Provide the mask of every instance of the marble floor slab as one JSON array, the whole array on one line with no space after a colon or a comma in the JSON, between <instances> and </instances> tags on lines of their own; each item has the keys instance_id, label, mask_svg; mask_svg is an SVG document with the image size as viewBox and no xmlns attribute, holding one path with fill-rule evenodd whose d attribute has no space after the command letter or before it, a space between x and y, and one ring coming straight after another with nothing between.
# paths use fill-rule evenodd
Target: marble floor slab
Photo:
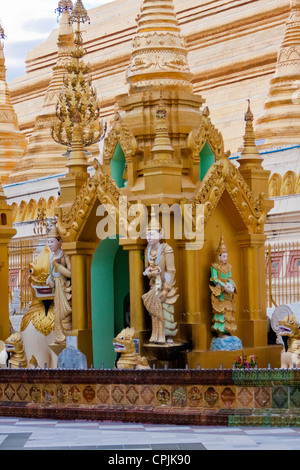
<instances>
[{"instance_id":1,"label":"marble floor slab","mask_svg":"<svg viewBox=\"0 0 300 470\"><path fill-rule=\"evenodd\" d=\"M0 450L105 450L115 455L114 451L162 451L187 453L202 450L208 450L212 451L223 450L300 450L300 428L266 428L206 426L196 426L156 425L115 422L45 420L0 417Z\"/></svg>"}]
</instances>

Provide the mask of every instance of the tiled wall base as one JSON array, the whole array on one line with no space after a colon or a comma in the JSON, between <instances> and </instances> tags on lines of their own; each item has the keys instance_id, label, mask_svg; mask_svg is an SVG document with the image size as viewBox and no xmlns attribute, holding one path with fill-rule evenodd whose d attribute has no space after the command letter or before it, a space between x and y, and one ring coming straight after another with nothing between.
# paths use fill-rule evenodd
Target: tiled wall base
<instances>
[{"instance_id":1,"label":"tiled wall base","mask_svg":"<svg viewBox=\"0 0 300 470\"><path fill-rule=\"evenodd\" d=\"M102 420L167 424L180 424L238 426L300 426L300 370L260 369L249 371L227 370L146 370L142 371L92 370L11 370L0 369L0 415L33 418Z\"/></svg>"}]
</instances>

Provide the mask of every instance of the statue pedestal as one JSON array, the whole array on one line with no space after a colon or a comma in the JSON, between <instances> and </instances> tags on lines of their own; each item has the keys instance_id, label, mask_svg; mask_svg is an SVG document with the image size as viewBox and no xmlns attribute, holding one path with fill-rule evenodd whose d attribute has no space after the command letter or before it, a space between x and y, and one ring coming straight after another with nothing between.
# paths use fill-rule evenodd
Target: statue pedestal
<instances>
[{"instance_id":1,"label":"statue pedestal","mask_svg":"<svg viewBox=\"0 0 300 470\"><path fill-rule=\"evenodd\" d=\"M156 359L158 368L180 368L180 361L179 356L181 351L187 350L190 344L177 341L179 342L159 344L155 343L144 343L143 347L147 352L148 354Z\"/></svg>"},{"instance_id":2,"label":"statue pedestal","mask_svg":"<svg viewBox=\"0 0 300 470\"><path fill-rule=\"evenodd\" d=\"M192 350L185 354L183 354L190 369L198 369L199 367L202 369L220 369L220 367L227 369L232 369L239 355L246 355L248 356L254 354L257 360L258 368L269 368L269 364L271 368L280 368L280 361L282 346L280 345L269 345L264 347L253 347L249 348L245 347L240 350L234 350L230 351L222 350Z\"/></svg>"},{"instance_id":3,"label":"statue pedestal","mask_svg":"<svg viewBox=\"0 0 300 470\"><path fill-rule=\"evenodd\" d=\"M227 351L231 351L242 350L243 346L241 341L238 337L234 336L227 335L223 335L223 336L216 337L212 339L210 349L216 351L220 350Z\"/></svg>"}]
</instances>

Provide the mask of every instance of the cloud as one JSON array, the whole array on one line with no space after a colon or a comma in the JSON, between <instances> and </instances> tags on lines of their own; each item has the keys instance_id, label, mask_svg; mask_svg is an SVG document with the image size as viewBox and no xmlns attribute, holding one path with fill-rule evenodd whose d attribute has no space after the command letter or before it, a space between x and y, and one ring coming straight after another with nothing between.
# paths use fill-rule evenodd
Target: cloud
<instances>
[{"instance_id":1,"label":"cloud","mask_svg":"<svg viewBox=\"0 0 300 470\"><path fill-rule=\"evenodd\" d=\"M58 27L58 26L56 18L50 18L44 17L46 18L32 19L28 20L23 23L23 27L24 31L29 31L27 32L35 33L41 36L45 35L45 31L50 32L54 29Z\"/></svg>"},{"instance_id":2,"label":"cloud","mask_svg":"<svg viewBox=\"0 0 300 470\"><path fill-rule=\"evenodd\" d=\"M5 59L5 64L7 69L6 74L7 83L11 81L16 77L24 76L26 72L26 66L25 62L28 51L32 50L36 46L41 42L38 38L36 40L5 43L4 47Z\"/></svg>"},{"instance_id":3,"label":"cloud","mask_svg":"<svg viewBox=\"0 0 300 470\"><path fill-rule=\"evenodd\" d=\"M5 31L6 38L4 42L5 46L5 55L7 71L7 81L9 82L15 78L25 74L25 63L26 57L29 51L48 37L53 30L58 27L56 9L60 0L0 0L0 19ZM114 0L83 0L83 4L87 10L105 4L112 2ZM77 0L73 0L74 5Z\"/></svg>"}]
</instances>

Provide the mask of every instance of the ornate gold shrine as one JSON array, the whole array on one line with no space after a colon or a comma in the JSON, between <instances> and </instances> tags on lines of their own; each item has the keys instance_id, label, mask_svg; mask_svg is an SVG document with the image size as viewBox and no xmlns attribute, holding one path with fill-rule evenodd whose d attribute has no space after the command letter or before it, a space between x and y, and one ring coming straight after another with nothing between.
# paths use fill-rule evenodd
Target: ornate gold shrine
<instances>
[{"instance_id":1,"label":"ornate gold shrine","mask_svg":"<svg viewBox=\"0 0 300 470\"><path fill-rule=\"evenodd\" d=\"M179 300L176 305L175 318L179 326L179 338L190 343L190 350L185 353L184 361L191 367L219 367L220 363L231 368L238 352L222 353L209 350L211 339L211 311L208 286L209 268L221 234L226 238L234 278L238 287L236 322L238 327L237 335L241 338L245 352L255 353L262 368L273 360L274 367L279 361L278 347L267 347L267 330L264 245L265 241L264 224L272 203L267 199L269 172L265 171L254 143L253 116L249 107L245 116L246 126L244 149L237 166L230 159L230 154L225 150L222 136L212 124L208 108L201 109L204 102L202 97L193 93L192 75L189 69L186 50L180 33L172 0L149 1L143 0L129 68L127 72L129 93L116 97L117 111L104 142L103 166L96 161L94 176L88 176L82 129L78 132L83 121L81 115L73 116L73 139L66 177L60 179L61 199L58 211L58 229L64 241L63 249L72 258L73 330L78 339L78 347L92 360L91 264L96 249L100 242L97 233L97 209L100 204L111 205L115 210L118 234L121 229L119 222L126 213L124 223L131 227L130 207L141 202L151 214L151 205L190 204L193 226L196 227L195 210L197 204L201 204L204 211L204 243L200 250L186 239L177 239L172 232L168 242L174 250ZM141 298L145 288L142 274L145 239L120 238L119 243L129 254L130 322L142 347L149 337L148 319ZM121 148L124 158L124 167L122 171L123 188L112 179L112 165L117 147ZM205 173L201 175L201 165L207 157L203 151L207 144L215 158ZM175 219L171 213L171 226Z\"/></svg>"}]
</instances>

